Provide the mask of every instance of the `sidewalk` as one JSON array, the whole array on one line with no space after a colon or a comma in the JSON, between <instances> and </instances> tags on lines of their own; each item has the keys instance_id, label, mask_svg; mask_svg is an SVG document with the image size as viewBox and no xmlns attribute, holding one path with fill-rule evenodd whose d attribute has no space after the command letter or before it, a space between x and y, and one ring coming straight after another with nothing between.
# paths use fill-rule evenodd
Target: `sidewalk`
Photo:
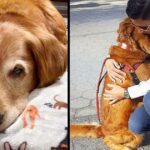
<instances>
[{"instance_id":1,"label":"sidewalk","mask_svg":"<svg viewBox=\"0 0 150 150\"><path fill-rule=\"evenodd\" d=\"M70 116L71 120L71 123L88 123L97 122L95 106L95 98L96 86L98 78L99 71L103 60L107 56L109 47L116 42L116 31L118 27L120 21L126 16L125 12L126 2L125 0L120 1L108 0L94 0L96 1L89 0L85 0L81 1L77 0L71 0L71 22L70 27L71 39L70 48L71 46L70 55L70 77L71 83L70 87L71 103L70 101L71 107L71 112ZM109 150L103 143L101 139L76 138L71 140L71 150ZM150 138L146 138L144 144L148 144L147 145L139 148L138 150L150 150L150 142ZM102 88L101 86L100 92Z\"/></svg>"}]
</instances>

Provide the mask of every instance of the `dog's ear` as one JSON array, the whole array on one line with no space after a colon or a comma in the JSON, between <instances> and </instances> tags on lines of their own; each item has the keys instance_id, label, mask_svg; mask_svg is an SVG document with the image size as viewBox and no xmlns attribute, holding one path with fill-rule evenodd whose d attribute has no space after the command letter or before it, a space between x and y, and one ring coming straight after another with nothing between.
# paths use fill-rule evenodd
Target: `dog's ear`
<instances>
[{"instance_id":1,"label":"dog's ear","mask_svg":"<svg viewBox=\"0 0 150 150\"><path fill-rule=\"evenodd\" d=\"M26 41L27 49L31 51L36 65L37 71L38 87L42 87L51 84L57 80L59 76L60 76L65 72L67 64L67 45L62 44L54 35L47 33L43 31L44 32L40 35L31 37L31 38Z\"/></svg>"},{"instance_id":2,"label":"dog's ear","mask_svg":"<svg viewBox=\"0 0 150 150\"><path fill-rule=\"evenodd\" d=\"M118 37L117 41L120 42L126 42L126 41L132 33L133 32L135 28L131 25L131 20L129 18L125 18L119 25L119 27L117 31L118 33Z\"/></svg>"},{"instance_id":3,"label":"dog's ear","mask_svg":"<svg viewBox=\"0 0 150 150\"><path fill-rule=\"evenodd\" d=\"M60 13L56 8L53 3L49 0L40 0L36 1L38 0L34 1L35 4L36 2L36 7L37 5L39 9L40 9L44 16L45 20L43 23L45 24L45 26L49 32L53 32L53 33L57 38L58 40L64 44L67 44L67 38L66 34L67 34L65 21L61 14Z\"/></svg>"}]
</instances>

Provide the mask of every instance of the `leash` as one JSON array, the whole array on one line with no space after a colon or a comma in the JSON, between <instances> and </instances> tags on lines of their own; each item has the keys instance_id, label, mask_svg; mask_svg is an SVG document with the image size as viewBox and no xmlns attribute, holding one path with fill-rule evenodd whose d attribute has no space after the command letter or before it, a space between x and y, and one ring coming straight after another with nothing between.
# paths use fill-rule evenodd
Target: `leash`
<instances>
[{"instance_id":1,"label":"leash","mask_svg":"<svg viewBox=\"0 0 150 150\"><path fill-rule=\"evenodd\" d=\"M109 58L105 58L102 65L99 76L97 85L96 90L96 108L97 116L99 124L100 124L100 106L98 97L99 91L99 89L100 85L106 74L106 71L102 77L102 75L105 64L107 60L107 59L111 59Z\"/></svg>"}]
</instances>

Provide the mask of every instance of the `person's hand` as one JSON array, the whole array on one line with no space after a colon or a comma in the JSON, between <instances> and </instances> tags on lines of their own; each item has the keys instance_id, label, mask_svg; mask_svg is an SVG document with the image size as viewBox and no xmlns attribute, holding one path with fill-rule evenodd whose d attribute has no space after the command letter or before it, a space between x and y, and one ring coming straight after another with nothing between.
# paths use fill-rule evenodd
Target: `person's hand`
<instances>
[{"instance_id":1,"label":"person's hand","mask_svg":"<svg viewBox=\"0 0 150 150\"><path fill-rule=\"evenodd\" d=\"M108 75L113 82L120 81L118 82L123 82L125 79L126 73L120 70L120 65L113 59L108 59L105 64L108 74Z\"/></svg>"},{"instance_id":2,"label":"person's hand","mask_svg":"<svg viewBox=\"0 0 150 150\"><path fill-rule=\"evenodd\" d=\"M119 101L124 98L124 95L125 89L117 85L111 84L106 85L111 89L109 90L105 90L104 97L104 99L110 101L110 104L113 104Z\"/></svg>"}]
</instances>

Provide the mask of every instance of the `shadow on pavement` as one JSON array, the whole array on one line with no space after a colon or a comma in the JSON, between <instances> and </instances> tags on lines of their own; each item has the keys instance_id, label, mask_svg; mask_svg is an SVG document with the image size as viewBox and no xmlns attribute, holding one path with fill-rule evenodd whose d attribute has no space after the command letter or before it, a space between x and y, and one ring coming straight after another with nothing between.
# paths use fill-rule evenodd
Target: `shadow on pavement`
<instances>
[{"instance_id":1,"label":"shadow on pavement","mask_svg":"<svg viewBox=\"0 0 150 150\"><path fill-rule=\"evenodd\" d=\"M71 20L71 24L75 22L77 22L81 24L82 23L91 22L104 21L116 19L116 15L118 19L119 18L123 18L121 17L126 16L125 11L126 6L122 6L110 5L110 7L106 8L101 8L87 9L76 10L76 9L71 10L71 14L70 16Z\"/></svg>"}]
</instances>

